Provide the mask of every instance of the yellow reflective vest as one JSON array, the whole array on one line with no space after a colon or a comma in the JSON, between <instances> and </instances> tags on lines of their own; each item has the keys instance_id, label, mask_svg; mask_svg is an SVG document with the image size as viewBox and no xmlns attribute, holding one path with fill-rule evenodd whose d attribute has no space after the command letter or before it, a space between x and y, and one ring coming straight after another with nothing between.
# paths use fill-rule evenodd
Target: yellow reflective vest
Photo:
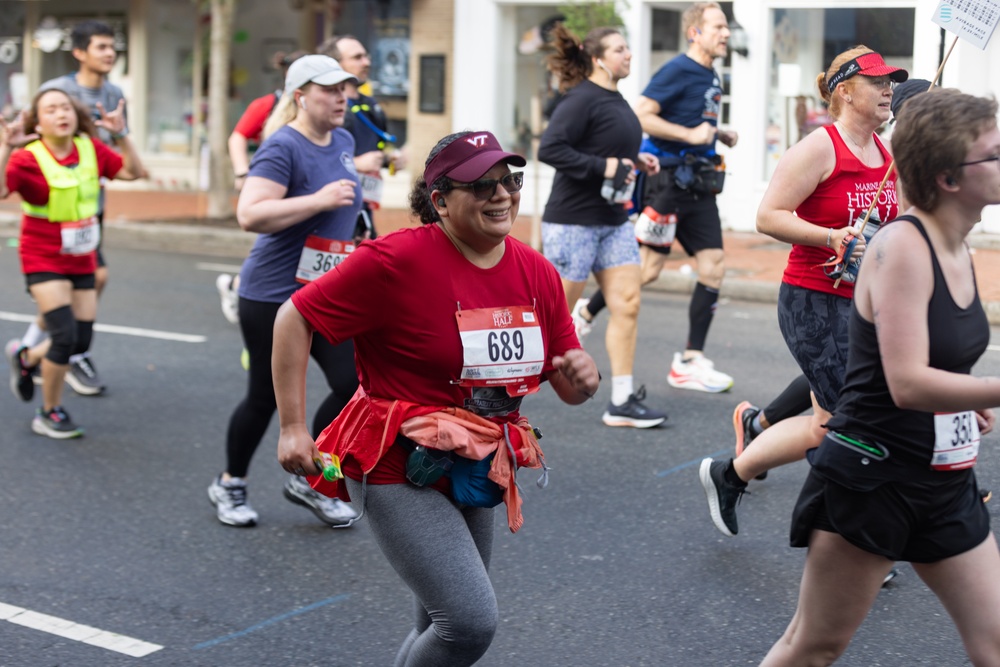
<instances>
[{"instance_id":1,"label":"yellow reflective vest","mask_svg":"<svg viewBox=\"0 0 1000 667\"><path fill-rule=\"evenodd\" d=\"M73 140L79 156L79 163L73 168L60 165L39 139L23 147L34 155L49 188L48 203L39 207L22 201L22 211L30 216L48 219L51 222L72 222L87 219L97 215L99 203L99 169L93 142L87 136L76 136Z\"/></svg>"}]
</instances>

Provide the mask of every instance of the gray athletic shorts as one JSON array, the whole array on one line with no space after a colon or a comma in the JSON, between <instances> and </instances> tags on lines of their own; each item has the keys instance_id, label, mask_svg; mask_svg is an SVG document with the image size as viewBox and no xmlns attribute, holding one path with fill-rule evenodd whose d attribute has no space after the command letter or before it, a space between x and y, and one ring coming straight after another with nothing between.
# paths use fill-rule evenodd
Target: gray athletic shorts
<instances>
[{"instance_id":1,"label":"gray athletic shorts","mask_svg":"<svg viewBox=\"0 0 1000 667\"><path fill-rule=\"evenodd\" d=\"M635 238L634 227L629 221L618 225L587 226L542 222L542 238L544 255L555 267L562 278L572 282L585 282L591 272L597 273L606 269L627 265L640 265L638 244Z\"/></svg>"},{"instance_id":2,"label":"gray athletic shorts","mask_svg":"<svg viewBox=\"0 0 1000 667\"><path fill-rule=\"evenodd\" d=\"M844 383L848 351L848 328L851 299L782 283L779 290L778 311L779 328L790 351L807 379L820 407L832 413L836 405Z\"/></svg>"}]
</instances>

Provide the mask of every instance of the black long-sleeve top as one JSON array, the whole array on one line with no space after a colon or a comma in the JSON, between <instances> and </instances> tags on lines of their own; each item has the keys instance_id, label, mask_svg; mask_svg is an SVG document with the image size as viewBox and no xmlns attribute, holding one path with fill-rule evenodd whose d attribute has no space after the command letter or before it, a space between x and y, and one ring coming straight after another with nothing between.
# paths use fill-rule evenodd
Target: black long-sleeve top
<instances>
[{"instance_id":1,"label":"black long-sleeve top","mask_svg":"<svg viewBox=\"0 0 1000 667\"><path fill-rule=\"evenodd\" d=\"M544 222L593 226L621 224L627 220L628 213L622 204L611 204L600 195L607 157L626 158L636 161L642 138L642 130L637 116L620 94L585 80L568 91L553 113L550 122L541 139L537 158L557 169L553 185L543 216Z\"/></svg>"}]
</instances>

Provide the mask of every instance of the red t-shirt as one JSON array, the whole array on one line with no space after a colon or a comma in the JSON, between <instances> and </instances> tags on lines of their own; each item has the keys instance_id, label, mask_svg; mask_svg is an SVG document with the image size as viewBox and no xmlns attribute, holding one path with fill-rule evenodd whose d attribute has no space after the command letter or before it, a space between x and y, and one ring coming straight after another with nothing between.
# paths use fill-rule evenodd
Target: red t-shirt
<instances>
[{"instance_id":1,"label":"red t-shirt","mask_svg":"<svg viewBox=\"0 0 1000 667\"><path fill-rule=\"evenodd\" d=\"M96 252L80 255L61 255L62 243L60 225L41 218L23 214L19 250L23 273L52 272L64 275L74 275L94 273L96 269ZM18 193L23 200L35 206L42 206L48 203L49 188L35 157L31 152L21 149L13 152L8 162L6 174L7 189ZM97 139L93 139L99 175L112 180L122 167L123 161L121 156ZM63 159L56 159L61 166L75 166L80 160L75 144L70 153Z\"/></svg>"},{"instance_id":2,"label":"red t-shirt","mask_svg":"<svg viewBox=\"0 0 1000 667\"><path fill-rule=\"evenodd\" d=\"M510 397L503 387L471 387L457 384L465 357L455 312L486 308L532 306L540 328L544 354L543 374L552 370L551 359L579 346L558 274L544 257L526 245L508 236L503 257L495 267L481 270L465 259L436 224L398 231L359 246L346 261L292 295L294 305L316 331L335 344L353 337L360 382L365 391L376 397L405 400L426 405L451 405L466 408L485 417L506 418L519 412L521 397ZM369 483L396 483L404 481L406 452L393 446L368 477ZM344 472L358 479L361 473L353 459L344 460Z\"/></svg>"},{"instance_id":3,"label":"red t-shirt","mask_svg":"<svg viewBox=\"0 0 1000 667\"><path fill-rule=\"evenodd\" d=\"M265 123L275 106L277 99L274 93L254 99L249 105L235 126L234 131L251 141L259 143Z\"/></svg>"},{"instance_id":4,"label":"red t-shirt","mask_svg":"<svg viewBox=\"0 0 1000 667\"><path fill-rule=\"evenodd\" d=\"M833 125L825 127L833 143L836 155L836 165L833 171L794 212L804 220L827 228L840 229L863 217L893 158L876 136L875 141L884 159L884 165L877 167L869 167L860 162L847 146ZM819 265L827 261L834 253L832 249L797 245L792 247L782 281L787 284L849 298L853 296L854 284L844 281L834 290L834 282ZM898 200L895 186L896 176L894 172L887 182L875 207L882 222L890 221L898 215Z\"/></svg>"}]
</instances>

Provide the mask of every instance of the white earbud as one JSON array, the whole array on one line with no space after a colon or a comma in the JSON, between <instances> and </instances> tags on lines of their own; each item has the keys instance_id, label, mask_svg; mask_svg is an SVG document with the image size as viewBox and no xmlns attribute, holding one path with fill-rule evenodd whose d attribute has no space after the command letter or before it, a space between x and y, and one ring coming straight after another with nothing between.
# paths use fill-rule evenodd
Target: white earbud
<instances>
[{"instance_id":1,"label":"white earbud","mask_svg":"<svg viewBox=\"0 0 1000 667\"><path fill-rule=\"evenodd\" d=\"M300 105L303 110L306 110L306 101L304 98L300 98Z\"/></svg>"},{"instance_id":2,"label":"white earbud","mask_svg":"<svg viewBox=\"0 0 1000 667\"><path fill-rule=\"evenodd\" d=\"M611 71L606 67L601 59L597 59L597 63L600 68L607 74L609 78L609 82L614 82L614 77Z\"/></svg>"}]
</instances>

